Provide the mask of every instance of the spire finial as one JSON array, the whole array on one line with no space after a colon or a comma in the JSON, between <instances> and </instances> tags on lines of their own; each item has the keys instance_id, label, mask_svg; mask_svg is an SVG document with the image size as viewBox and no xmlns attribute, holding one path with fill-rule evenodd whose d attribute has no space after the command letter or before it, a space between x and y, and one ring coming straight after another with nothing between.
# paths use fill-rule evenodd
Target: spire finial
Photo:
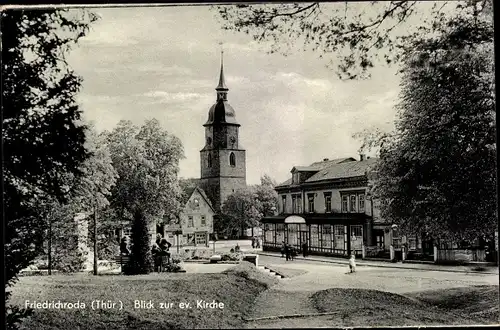
<instances>
[{"instance_id":1,"label":"spire finial","mask_svg":"<svg viewBox=\"0 0 500 330\"><path fill-rule=\"evenodd\" d=\"M220 74L219 83L216 89L217 90L223 90L227 91L228 89L225 83L225 79L223 69L223 55L224 53L223 48L223 44L224 43L220 42L219 43L221 50L221 65Z\"/></svg>"}]
</instances>

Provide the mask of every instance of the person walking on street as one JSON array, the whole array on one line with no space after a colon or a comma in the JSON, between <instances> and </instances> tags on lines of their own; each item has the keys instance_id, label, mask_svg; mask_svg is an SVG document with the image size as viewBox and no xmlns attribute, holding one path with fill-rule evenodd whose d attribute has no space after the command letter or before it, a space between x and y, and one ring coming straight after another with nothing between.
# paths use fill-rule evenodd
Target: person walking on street
<instances>
[{"instance_id":1,"label":"person walking on street","mask_svg":"<svg viewBox=\"0 0 500 330\"><path fill-rule=\"evenodd\" d=\"M308 251L308 247L307 242L304 242L302 245L303 257L306 258L307 256Z\"/></svg>"},{"instance_id":2,"label":"person walking on street","mask_svg":"<svg viewBox=\"0 0 500 330\"><path fill-rule=\"evenodd\" d=\"M287 262L290 258L290 246L287 244L285 244L284 247L286 259Z\"/></svg>"},{"instance_id":3,"label":"person walking on street","mask_svg":"<svg viewBox=\"0 0 500 330\"><path fill-rule=\"evenodd\" d=\"M281 247L281 257L283 258L285 256L286 248L285 242L283 240Z\"/></svg>"}]
</instances>

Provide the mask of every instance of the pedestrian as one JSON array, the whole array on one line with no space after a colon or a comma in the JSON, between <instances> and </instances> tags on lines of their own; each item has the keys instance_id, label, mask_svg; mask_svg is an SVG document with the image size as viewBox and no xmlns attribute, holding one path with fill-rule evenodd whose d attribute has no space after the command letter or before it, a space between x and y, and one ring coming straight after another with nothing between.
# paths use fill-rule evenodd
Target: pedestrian
<instances>
[{"instance_id":1,"label":"pedestrian","mask_svg":"<svg viewBox=\"0 0 500 330\"><path fill-rule=\"evenodd\" d=\"M286 246L284 241L283 240L281 247L281 257L283 258L286 252Z\"/></svg>"},{"instance_id":2,"label":"pedestrian","mask_svg":"<svg viewBox=\"0 0 500 330\"><path fill-rule=\"evenodd\" d=\"M120 245L120 253L123 255L129 255L130 253L129 249L128 248L127 241L127 237L125 236L123 237L122 237Z\"/></svg>"},{"instance_id":3,"label":"pedestrian","mask_svg":"<svg viewBox=\"0 0 500 330\"><path fill-rule=\"evenodd\" d=\"M307 242L305 242L302 244L302 248L303 256L305 259L307 256L308 251L308 247Z\"/></svg>"},{"instance_id":4,"label":"pedestrian","mask_svg":"<svg viewBox=\"0 0 500 330\"><path fill-rule=\"evenodd\" d=\"M286 260L287 262L290 258L290 246L287 244L285 244L284 246L285 252Z\"/></svg>"},{"instance_id":5,"label":"pedestrian","mask_svg":"<svg viewBox=\"0 0 500 330\"><path fill-rule=\"evenodd\" d=\"M356 270L355 256L356 255L352 254L349 260L349 263L350 273L354 273Z\"/></svg>"},{"instance_id":6,"label":"pedestrian","mask_svg":"<svg viewBox=\"0 0 500 330\"><path fill-rule=\"evenodd\" d=\"M255 249L256 244L255 239L255 237L252 237L252 249Z\"/></svg>"},{"instance_id":7,"label":"pedestrian","mask_svg":"<svg viewBox=\"0 0 500 330\"><path fill-rule=\"evenodd\" d=\"M154 270L158 272L162 271L161 270L161 251L158 239L154 244L153 242L152 251L152 255L154 263Z\"/></svg>"},{"instance_id":8,"label":"pedestrian","mask_svg":"<svg viewBox=\"0 0 500 330\"><path fill-rule=\"evenodd\" d=\"M259 236L256 238L256 248L260 249L261 245L261 240Z\"/></svg>"},{"instance_id":9,"label":"pedestrian","mask_svg":"<svg viewBox=\"0 0 500 330\"><path fill-rule=\"evenodd\" d=\"M292 262L297 255L297 252L295 247L291 246L290 247L290 255Z\"/></svg>"}]
</instances>

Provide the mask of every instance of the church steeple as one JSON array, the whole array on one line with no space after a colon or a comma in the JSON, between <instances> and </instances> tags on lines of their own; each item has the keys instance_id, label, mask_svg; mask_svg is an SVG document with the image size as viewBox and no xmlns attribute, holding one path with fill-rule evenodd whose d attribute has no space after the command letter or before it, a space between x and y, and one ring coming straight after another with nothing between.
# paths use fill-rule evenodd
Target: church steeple
<instances>
[{"instance_id":1,"label":"church steeple","mask_svg":"<svg viewBox=\"0 0 500 330\"><path fill-rule=\"evenodd\" d=\"M225 83L224 71L223 64L223 51L221 48L221 65L219 81L217 88L216 86L217 96L217 100L223 100L223 101L227 100L227 93L229 89L227 87Z\"/></svg>"}]
</instances>

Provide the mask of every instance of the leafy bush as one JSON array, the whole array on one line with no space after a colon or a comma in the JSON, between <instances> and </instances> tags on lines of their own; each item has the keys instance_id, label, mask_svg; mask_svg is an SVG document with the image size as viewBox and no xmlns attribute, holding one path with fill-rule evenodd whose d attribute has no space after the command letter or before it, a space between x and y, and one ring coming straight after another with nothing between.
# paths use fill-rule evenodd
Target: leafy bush
<instances>
[{"instance_id":1,"label":"leafy bush","mask_svg":"<svg viewBox=\"0 0 500 330\"><path fill-rule=\"evenodd\" d=\"M241 261L243 257L242 254L238 253L230 253L228 254L226 253L221 255L221 261Z\"/></svg>"},{"instance_id":2,"label":"leafy bush","mask_svg":"<svg viewBox=\"0 0 500 330\"><path fill-rule=\"evenodd\" d=\"M72 249L68 250L64 249L53 256L53 268L62 272L69 273L82 271L85 267L85 261L86 263L88 253L79 249Z\"/></svg>"},{"instance_id":3,"label":"leafy bush","mask_svg":"<svg viewBox=\"0 0 500 330\"><path fill-rule=\"evenodd\" d=\"M182 270L181 264L179 263L173 263L173 262L171 263L166 265L164 269L164 271L169 272L178 272Z\"/></svg>"},{"instance_id":4,"label":"leafy bush","mask_svg":"<svg viewBox=\"0 0 500 330\"><path fill-rule=\"evenodd\" d=\"M120 249L119 245L116 241L115 239L107 239L107 240L99 242L98 243L98 256L100 260L111 260L116 256L120 254Z\"/></svg>"}]
</instances>

